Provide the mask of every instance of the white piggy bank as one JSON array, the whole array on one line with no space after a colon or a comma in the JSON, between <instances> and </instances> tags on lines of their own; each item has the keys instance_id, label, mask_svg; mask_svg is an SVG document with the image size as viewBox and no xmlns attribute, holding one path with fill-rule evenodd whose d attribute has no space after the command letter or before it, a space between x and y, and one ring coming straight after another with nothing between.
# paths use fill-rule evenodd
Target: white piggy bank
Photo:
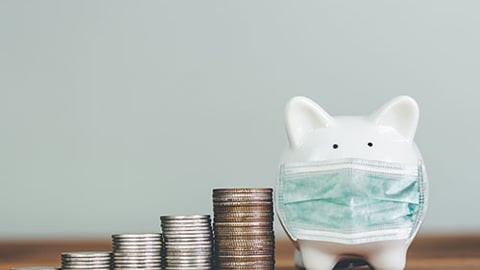
<instances>
[{"instance_id":1,"label":"white piggy bank","mask_svg":"<svg viewBox=\"0 0 480 270\"><path fill-rule=\"evenodd\" d=\"M426 208L427 178L421 155L413 140L415 134L419 116L417 103L411 97L401 96L388 102L375 112L367 116L331 116L312 100L304 97L296 97L290 100L286 108L285 122L289 143L281 160L275 200L276 210L283 227L296 245L295 263L297 267L303 267L309 270L332 270L338 262L346 260L358 260L365 261L376 270L404 270L407 250L422 223Z\"/></svg>"}]
</instances>

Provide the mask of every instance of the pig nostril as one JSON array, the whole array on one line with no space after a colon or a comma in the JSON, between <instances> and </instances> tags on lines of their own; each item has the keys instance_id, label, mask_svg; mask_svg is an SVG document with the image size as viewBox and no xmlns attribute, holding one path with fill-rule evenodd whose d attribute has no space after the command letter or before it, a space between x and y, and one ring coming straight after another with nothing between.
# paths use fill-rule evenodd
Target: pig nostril
<instances>
[{"instance_id":1,"label":"pig nostril","mask_svg":"<svg viewBox=\"0 0 480 270\"><path fill-rule=\"evenodd\" d=\"M338 144L333 144L332 148L333 147L335 149L337 149L339 147Z\"/></svg>"}]
</instances>

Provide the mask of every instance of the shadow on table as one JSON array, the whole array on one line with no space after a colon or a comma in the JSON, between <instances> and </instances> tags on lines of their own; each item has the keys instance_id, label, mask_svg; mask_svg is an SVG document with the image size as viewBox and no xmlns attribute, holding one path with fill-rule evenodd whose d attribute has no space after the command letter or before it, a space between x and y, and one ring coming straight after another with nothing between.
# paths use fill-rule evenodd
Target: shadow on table
<instances>
[{"instance_id":1,"label":"shadow on table","mask_svg":"<svg viewBox=\"0 0 480 270\"><path fill-rule=\"evenodd\" d=\"M344 260L339 262L334 268L334 270L367 270L374 269L369 267L368 263L363 260L359 259L352 259L348 260ZM299 268L292 266L290 267L275 267L276 270L306 270L303 268Z\"/></svg>"}]
</instances>

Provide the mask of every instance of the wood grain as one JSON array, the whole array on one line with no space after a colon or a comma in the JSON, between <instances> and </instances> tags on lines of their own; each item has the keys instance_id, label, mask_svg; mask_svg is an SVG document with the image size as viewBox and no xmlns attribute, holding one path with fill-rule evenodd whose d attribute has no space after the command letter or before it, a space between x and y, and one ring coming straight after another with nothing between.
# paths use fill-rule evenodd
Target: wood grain
<instances>
[{"instance_id":1,"label":"wood grain","mask_svg":"<svg viewBox=\"0 0 480 270\"><path fill-rule=\"evenodd\" d=\"M406 270L443 269L480 269L480 235L458 235L456 236L421 236L416 238L409 250ZM56 239L54 240L35 240L31 241L25 240L0 240L0 269L9 269L13 267L28 266L60 266L60 252L72 251L111 250L111 244L110 239ZM290 270L294 270L293 261L293 246L291 242L287 240L279 240L276 244L276 269Z\"/></svg>"}]
</instances>

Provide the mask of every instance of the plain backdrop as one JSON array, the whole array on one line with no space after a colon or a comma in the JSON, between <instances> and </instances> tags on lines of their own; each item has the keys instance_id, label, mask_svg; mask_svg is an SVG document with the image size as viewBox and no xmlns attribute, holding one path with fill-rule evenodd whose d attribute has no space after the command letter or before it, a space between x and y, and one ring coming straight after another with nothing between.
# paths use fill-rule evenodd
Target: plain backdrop
<instances>
[{"instance_id":1,"label":"plain backdrop","mask_svg":"<svg viewBox=\"0 0 480 270\"><path fill-rule=\"evenodd\" d=\"M0 238L108 236L114 232L159 232L159 215L211 213L211 189L217 187L273 187L280 155L286 143L283 121L284 104L293 96L304 95L315 100L333 115L368 114L396 95L411 95L419 103L421 114L416 140L426 160L431 190L429 211L421 233L459 233L480 232L479 198L480 114L480 1L184 1L0 1ZM279 226L276 235L283 235Z\"/></svg>"}]
</instances>

